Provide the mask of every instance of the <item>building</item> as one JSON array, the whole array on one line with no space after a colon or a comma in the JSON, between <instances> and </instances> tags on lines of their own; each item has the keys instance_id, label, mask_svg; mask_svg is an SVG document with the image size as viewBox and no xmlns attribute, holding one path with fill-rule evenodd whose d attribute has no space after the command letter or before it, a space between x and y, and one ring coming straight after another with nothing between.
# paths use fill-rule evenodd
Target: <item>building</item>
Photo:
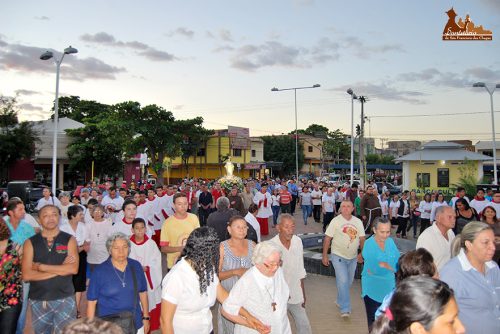
<instances>
[{"instance_id":1,"label":"building","mask_svg":"<svg viewBox=\"0 0 500 334\"><path fill-rule=\"evenodd\" d=\"M264 144L261 138L250 138L248 128L233 127L229 126L228 129L214 130L214 134L208 138L208 140L200 146L196 155L183 159L179 157L173 159L169 158L165 159L164 163L167 167L164 172L164 178L167 182L171 180L178 180L186 177L193 178L216 179L222 177L226 172L224 168L225 161L229 156L235 167L233 174L242 178L247 178L264 172L265 166L263 159Z\"/></svg>"},{"instance_id":2,"label":"building","mask_svg":"<svg viewBox=\"0 0 500 334\"><path fill-rule=\"evenodd\" d=\"M480 180L483 175L483 162L491 160L491 157L473 152L468 151L464 149L463 145L450 142L445 142L431 141L418 150L407 155L400 157L395 160L398 163L402 163L403 169L403 190L414 190L419 193L437 190L444 192L446 194L452 194L456 184L458 184L461 174L460 169L467 161L471 163L474 169L477 170L477 179Z\"/></svg>"},{"instance_id":3,"label":"building","mask_svg":"<svg viewBox=\"0 0 500 334\"><path fill-rule=\"evenodd\" d=\"M388 150L389 149L391 153L395 154L396 157L401 157L401 156L409 154L415 151L420 148L422 143L419 141L389 141L387 142L388 146Z\"/></svg>"},{"instance_id":4,"label":"building","mask_svg":"<svg viewBox=\"0 0 500 334\"><path fill-rule=\"evenodd\" d=\"M493 141L480 141L475 144L474 148L476 153L482 154L493 158ZM493 159L484 163L484 171L486 176L493 180ZM497 168L499 168L500 148L500 142L496 142L496 150L497 164Z\"/></svg>"},{"instance_id":5,"label":"building","mask_svg":"<svg viewBox=\"0 0 500 334\"><path fill-rule=\"evenodd\" d=\"M54 121L51 119L43 121L34 122L34 128L39 134L40 142L36 144L34 159L27 159L19 160L9 168L9 180L36 180L46 184L50 185L52 181L52 167L53 147ZM57 182L56 187L62 189L76 184L79 180L76 179L76 175L72 174L68 171L69 163L67 152L67 147L72 139L65 132L69 129L76 129L84 127L83 124L68 118L59 118L57 141ZM82 166L82 173L91 166Z\"/></svg>"},{"instance_id":6,"label":"building","mask_svg":"<svg viewBox=\"0 0 500 334\"><path fill-rule=\"evenodd\" d=\"M325 139L307 135L299 135L299 141L303 146L304 160L303 165L299 169L299 173L302 174L308 173L313 174L316 176L320 176L322 171L325 164L325 159L323 156L323 147Z\"/></svg>"}]
</instances>

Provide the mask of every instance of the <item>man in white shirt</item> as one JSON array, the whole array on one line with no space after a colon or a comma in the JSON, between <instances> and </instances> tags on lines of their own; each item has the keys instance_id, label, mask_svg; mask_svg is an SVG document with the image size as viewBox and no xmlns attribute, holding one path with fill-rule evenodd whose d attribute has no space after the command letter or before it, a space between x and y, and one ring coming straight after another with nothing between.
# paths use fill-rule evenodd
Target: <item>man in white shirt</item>
<instances>
[{"instance_id":1,"label":"man in white shirt","mask_svg":"<svg viewBox=\"0 0 500 334\"><path fill-rule=\"evenodd\" d=\"M450 202L449 204L454 210L456 201L460 198L464 198L469 204L470 202L470 201L468 197L464 195L466 195L465 188L461 187L457 187L457 196L453 197Z\"/></svg>"},{"instance_id":2,"label":"man in white shirt","mask_svg":"<svg viewBox=\"0 0 500 334\"><path fill-rule=\"evenodd\" d=\"M116 220L117 213L121 211L123 206L124 200L122 197L117 194L116 189L115 187L110 187L108 191L108 195L104 197L101 203L101 204L105 209L112 221Z\"/></svg>"},{"instance_id":3,"label":"man in white shirt","mask_svg":"<svg viewBox=\"0 0 500 334\"><path fill-rule=\"evenodd\" d=\"M420 235L417 241L416 248L423 248L430 252L432 255L438 271L451 259L451 244L455 236L453 230L455 223L456 216L453 208L449 206L441 206L436 209L436 221Z\"/></svg>"},{"instance_id":4,"label":"man in white shirt","mask_svg":"<svg viewBox=\"0 0 500 334\"><path fill-rule=\"evenodd\" d=\"M38 211L42 208L47 205L53 205L58 207L58 208L62 207L60 202L56 197L52 195L50 190L48 187L44 187L46 188L43 188L42 193L43 197L39 200L37 204L36 209Z\"/></svg>"},{"instance_id":5,"label":"man in white shirt","mask_svg":"<svg viewBox=\"0 0 500 334\"><path fill-rule=\"evenodd\" d=\"M330 223L334 216L335 211L335 207L336 201L334 193L334 189L333 187L329 187L326 192L322 197L322 201L323 223L323 232L325 232L327 227Z\"/></svg>"},{"instance_id":6,"label":"man in white shirt","mask_svg":"<svg viewBox=\"0 0 500 334\"><path fill-rule=\"evenodd\" d=\"M316 183L312 192L311 193L312 202L313 206L313 215L315 222L319 223L321 218L322 206L322 195L323 195L317 183Z\"/></svg>"},{"instance_id":7,"label":"man in white shirt","mask_svg":"<svg viewBox=\"0 0 500 334\"><path fill-rule=\"evenodd\" d=\"M312 332L309 320L305 311L306 299L304 284L304 280L306 273L304 266L303 253L303 247L301 239L295 235L295 223L293 217L289 214L283 214L279 216L277 228L278 235L271 239L280 249L282 253L282 267L284 276L290 291L290 297L287 304L288 311L294 320L298 334L311 334Z\"/></svg>"},{"instance_id":8,"label":"man in white shirt","mask_svg":"<svg viewBox=\"0 0 500 334\"><path fill-rule=\"evenodd\" d=\"M345 318L350 317L351 310L350 291L357 266L357 262L362 263L363 259L361 253L358 248L362 251L365 240L365 231L362 221L358 218L352 215L354 208L353 202L346 200L340 205L340 214L332 220L325 233L325 237L323 245L322 264L328 267L331 262L335 270L337 291L337 304L340 309L341 317ZM331 246L331 253L330 258L327 253Z\"/></svg>"}]
</instances>

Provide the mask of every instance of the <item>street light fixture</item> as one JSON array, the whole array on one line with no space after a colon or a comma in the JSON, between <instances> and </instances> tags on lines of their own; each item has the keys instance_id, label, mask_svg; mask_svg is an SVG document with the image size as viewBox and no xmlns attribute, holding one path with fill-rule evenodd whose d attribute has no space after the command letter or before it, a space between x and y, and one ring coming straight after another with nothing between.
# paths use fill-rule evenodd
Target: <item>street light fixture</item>
<instances>
[{"instance_id":1,"label":"street light fixture","mask_svg":"<svg viewBox=\"0 0 500 334\"><path fill-rule=\"evenodd\" d=\"M320 84L315 84L311 86L301 87L297 87L280 89L275 87L274 87L270 90L274 92L283 91L294 90L294 94L295 114L295 147L296 155L295 153L296 167L296 181L298 181L299 174L298 161L298 137L297 116L297 90L308 89L317 88L321 87Z\"/></svg>"},{"instance_id":2,"label":"street light fixture","mask_svg":"<svg viewBox=\"0 0 500 334\"><path fill-rule=\"evenodd\" d=\"M493 151L493 156L494 178L494 185L498 185L497 169L496 148L496 144L495 127L494 118L493 95L495 88L499 88L500 90L500 84L497 84L490 90L488 86L483 82L477 82L472 85L476 88L480 87L484 88L488 92L490 96L491 114L492 135L493 145L492 149Z\"/></svg>"},{"instance_id":3,"label":"street light fixture","mask_svg":"<svg viewBox=\"0 0 500 334\"><path fill-rule=\"evenodd\" d=\"M351 151L350 172L350 181L351 187L353 183L354 171L354 100L357 99L357 95L355 94L351 88L350 87L347 91L347 92L351 97Z\"/></svg>"},{"instance_id":4,"label":"street light fixture","mask_svg":"<svg viewBox=\"0 0 500 334\"><path fill-rule=\"evenodd\" d=\"M65 54L75 54L79 51L75 48L71 46L65 49L60 59L55 58L52 51L47 51L43 53L40 57L41 60L49 60L53 58L56 65L56 90L55 94L54 115L54 125L53 146L52 169L52 194L55 195L56 193L57 162L57 144L58 122L58 105L59 85L60 67L64 58Z\"/></svg>"}]
</instances>

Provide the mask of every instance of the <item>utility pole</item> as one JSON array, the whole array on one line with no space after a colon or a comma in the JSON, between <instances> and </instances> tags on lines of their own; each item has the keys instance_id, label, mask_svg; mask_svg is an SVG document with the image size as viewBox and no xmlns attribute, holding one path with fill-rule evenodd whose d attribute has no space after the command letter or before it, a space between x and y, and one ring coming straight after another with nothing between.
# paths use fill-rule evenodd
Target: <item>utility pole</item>
<instances>
[{"instance_id":1,"label":"utility pole","mask_svg":"<svg viewBox=\"0 0 500 334\"><path fill-rule=\"evenodd\" d=\"M360 136L359 135L360 147L359 157L360 163L360 183L363 190L366 184L366 177L365 152L364 154L365 147L364 138L365 140L364 131L364 125L365 121L364 110L364 103L367 101L366 96L358 96L358 99L361 103L361 115Z\"/></svg>"}]
</instances>

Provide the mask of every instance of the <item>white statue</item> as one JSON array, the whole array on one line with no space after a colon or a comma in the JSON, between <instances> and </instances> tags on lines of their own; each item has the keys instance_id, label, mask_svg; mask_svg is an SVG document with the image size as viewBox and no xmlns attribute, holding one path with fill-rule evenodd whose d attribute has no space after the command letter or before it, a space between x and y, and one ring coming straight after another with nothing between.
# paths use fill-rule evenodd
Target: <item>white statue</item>
<instances>
[{"instance_id":1,"label":"white statue","mask_svg":"<svg viewBox=\"0 0 500 334\"><path fill-rule=\"evenodd\" d=\"M235 165L231 162L231 158L229 157L225 164L226 174L226 176L231 177L233 176L234 166Z\"/></svg>"}]
</instances>

